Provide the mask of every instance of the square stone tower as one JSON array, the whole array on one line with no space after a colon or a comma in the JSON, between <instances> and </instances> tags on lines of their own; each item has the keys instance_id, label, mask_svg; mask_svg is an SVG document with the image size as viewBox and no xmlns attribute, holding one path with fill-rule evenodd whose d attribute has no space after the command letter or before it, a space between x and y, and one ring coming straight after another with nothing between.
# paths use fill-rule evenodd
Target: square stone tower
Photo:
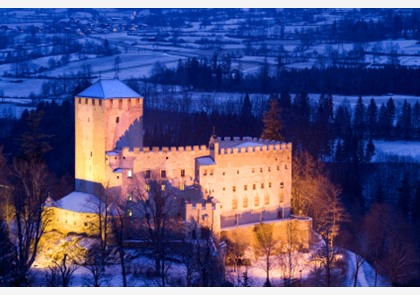
<instances>
[{"instance_id":1,"label":"square stone tower","mask_svg":"<svg viewBox=\"0 0 420 295\"><path fill-rule=\"evenodd\" d=\"M142 148L143 144L143 97L119 80L113 79L100 79L83 91L75 96L75 177L76 181L75 190L96 195L99 195L104 187L106 187L106 177L105 172L106 152L119 151L125 146L131 149L135 147Z\"/></svg>"}]
</instances>

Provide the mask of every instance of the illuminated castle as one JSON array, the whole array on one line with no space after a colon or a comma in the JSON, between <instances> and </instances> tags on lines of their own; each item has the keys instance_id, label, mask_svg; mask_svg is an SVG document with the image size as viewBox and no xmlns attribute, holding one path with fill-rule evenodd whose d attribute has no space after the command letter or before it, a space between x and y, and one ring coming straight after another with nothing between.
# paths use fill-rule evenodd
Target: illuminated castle
<instances>
[{"instance_id":1,"label":"illuminated castle","mask_svg":"<svg viewBox=\"0 0 420 295\"><path fill-rule=\"evenodd\" d=\"M291 144L246 137L242 138L221 138L211 135L208 146L154 147L143 147L143 97L120 81L113 80L99 80L75 96L75 176L76 180L75 191L98 196L103 188L116 190L122 199L129 199L131 183L139 176L145 179L151 177L151 173L157 173L160 179L165 179L180 195L185 194L184 220L188 221L193 219L200 224L205 224L217 232L237 226L256 223L263 221L279 221L291 218L291 196L292 148ZM187 193L198 186L198 193L192 199Z\"/></svg>"}]
</instances>

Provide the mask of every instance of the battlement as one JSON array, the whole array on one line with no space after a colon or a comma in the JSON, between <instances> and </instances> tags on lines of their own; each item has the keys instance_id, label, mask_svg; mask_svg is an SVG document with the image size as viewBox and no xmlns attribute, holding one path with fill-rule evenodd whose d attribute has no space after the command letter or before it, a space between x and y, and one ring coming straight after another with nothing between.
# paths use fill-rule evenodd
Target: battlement
<instances>
[{"instance_id":1,"label":"battlement","mask_svg":"<svg viewBox=\"0 0 420 295\"><path fill-rule=\"evenodd\" d=\"M220 208L220 203L209 202L205 202L203 203L186 203L186 207L188 212L190 212L198 210L204 211L219 210Z\"/></svg>"},{"instance_id":2,"label":"battlement","mask_svg":"<svg viewBox=\"0 0 420 295\"><path fill-rule=\"evenodd\" d=\"M168 147L142 147L144 148L137 147L133 148L125 147L122 148L121 153L124 156L128 156L132 155L133 156L138 155L142 153L158 153L160 154L165 153L169 153L177 154L175 153L193 152L191 153L198 152L208 152L209 150L207 146L205 145L195 145L194 146L190 146Z\"/></svg>"}]
</instances>

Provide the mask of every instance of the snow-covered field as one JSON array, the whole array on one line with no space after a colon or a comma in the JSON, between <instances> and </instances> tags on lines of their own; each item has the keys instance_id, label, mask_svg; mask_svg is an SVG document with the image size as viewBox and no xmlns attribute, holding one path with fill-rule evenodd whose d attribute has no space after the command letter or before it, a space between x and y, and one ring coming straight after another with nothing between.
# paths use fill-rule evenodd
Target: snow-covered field
<instances>
[{"instance_id":1,"label":"snow-covered field","mask_svg":"<svg viewBox=\"0 0 420 295\"><path fill-rule=\"evenodd\" d=\"M372 160L374 162L399 161L413 161L420 162L420 141L390 141L374 140L375 150L376 153Z\"/></svg>"}]
</instances>

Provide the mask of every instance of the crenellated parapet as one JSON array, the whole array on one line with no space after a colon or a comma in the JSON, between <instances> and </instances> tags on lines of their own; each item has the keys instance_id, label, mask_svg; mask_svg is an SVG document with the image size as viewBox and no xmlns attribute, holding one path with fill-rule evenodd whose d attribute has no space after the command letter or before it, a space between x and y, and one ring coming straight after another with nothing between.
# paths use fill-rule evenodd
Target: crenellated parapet
<instances>
[{"instance_id":1,"label":"crenellated parapet","mask_svg":"<svg viewBox=\"0 0 420 295\"><path fill-rule=\"evenodd\" d=\"M173 154L175 155L181 153L189 152L193 153L197 152L198 153L209 152L209 148L205 145L195 145L194 146L190 146L168 147L142 147L144 148L134 147L136 148L123 147L120 152L122 157L135 157L141 154L149 154L151 157L154 154Z\"/></svg>"}]
</instances>

